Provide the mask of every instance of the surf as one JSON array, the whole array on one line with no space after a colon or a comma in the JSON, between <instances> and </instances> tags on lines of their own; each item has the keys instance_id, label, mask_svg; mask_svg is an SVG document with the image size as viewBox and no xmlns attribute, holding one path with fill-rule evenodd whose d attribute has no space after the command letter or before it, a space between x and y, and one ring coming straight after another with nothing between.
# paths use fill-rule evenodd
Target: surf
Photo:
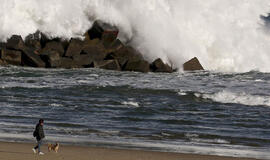
<instances>
[{"instance_id":1,"label":"surf","mask_svg":"<svg viewBox=\"0 0 270 160\"><path fill-rule=\"evenodd\" d=\"M201 2L194 0L148 0L144 3L134 0L62 0L55 1L51 0L46 1L38 0L1 0L2 4L0 7L0 21L2 24L0 28L0 41L5 41L14 34L18 34L25 37L29 34L39 30L47 34L52 38L59 37L66 39L73 37L83 38L85 31L90 28L95 20L99 19L117 26L121 31L119 37L122 41L131 45L143 53L145 58L151 61L160 58L177 68L182 68L182 64L195 56L199 58L203 66L208 70L226 72L247 72L253 70L264 72L270 72L269 60L270 40L269 34L267 34L265 22L261 17L266 16L270 10L269 6L270 2L267 0L254 1L250 0L223 0L219 1L213 0L208 0Z\"/></svg>"}]
</instances>

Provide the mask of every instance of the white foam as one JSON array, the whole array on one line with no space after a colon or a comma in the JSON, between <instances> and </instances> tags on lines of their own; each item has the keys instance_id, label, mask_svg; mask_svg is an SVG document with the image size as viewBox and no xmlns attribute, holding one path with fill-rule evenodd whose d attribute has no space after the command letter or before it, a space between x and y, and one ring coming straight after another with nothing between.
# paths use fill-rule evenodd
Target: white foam
<instances>
[{"instance_id":1,"label":"white foam","mask_svg":"<svg viewBox=\"0 0 270 160\"><path fill-rule=\"evenodd\" d=\"M95 19L99 19L116 25L121 29L120 37L122 40L127 41L136 48L143 52L145 57L151 61L158 57L168 62L172 62L177 67L181 67L184 62L195 56L198 57L205 68L210 70L243 72L253 70L257 70L269 73L270 69L269 59L270 41L269 34L264 33L265 30L260 15L266 15L269 11L270 0L218 0L206 0L202 1L194 0L147 0L143 2L136 0L47 0L1 0L0 13L0 40L5 40L13 34L21 34L24 38L27 34L35 32L38 29L53 37L59 36L65 38L82 36L85 31L90 27Z\"/></svg>"},{"instance_id":2,"label":"white foam","mask_svg":"<svg viewBox=\"0 0 270 160\"><path fill-rule=\"evenodd\" d=\"M179 90L178 95L182 96L186 96L188 94L186 92L180 91Z\"/></svg>"},{"instance_id":3,"label":"white foam","mask_svg":"<svg viewBox=\"0 0 270 160\"><path fill-rule=\"evenodd\" d=\"M198 134L186 133L185 136L189 138L196 138L200 136Z\"/></svg>"},{"instance_id":4,"label":"white foam","mask_svg":"<svg viewBox=\"0 0 270 160\"><path fill-rule=\"evenodd\" d=\"M243 93L237 93L225 90L214 94L195 94L195 96L200 97L207 99L210 99L217 102L226 103L235 103L252 106L260 105L265 106L270 106L270 97L268 96L264 96L252 95L247 93L241 92Z\"/></svg>"},{"instance_id":5,"label":"white foam","mask_svg":"<svg viewBox=\"0 0 270 160\"><path fill-rule=\"evenodd\" d=\"M139 103L130 101L126 101L122 102L122 104L128 106L139 107L140 106Z\"/></svg>"},{"instance_id":6,"label":"white foam","mask_svg":"<svg viewBox=\"0 0 270 160\"><path fill-rule=\"evenodd\" d=\"M190 138L190 140L194 142L206 143L210 143L213 144L211 143L224 144L230 144L230 142L222 139L206 139L194 138Z\"/></svg>"},{"instance_id":7,"label":"white foam","mask_svg":"<svg viewBox=\"0 0 270 160\"><path fill-rule=\"evenodd\" d=\"M48 104L52 107L62 107L64 105L56 103L50 103L52 104Z\"/></svg>"},{"instance_id":8,"label":"white foam","mask_svg":"<svg viewBox=\"0 0 270 160\"><path fill-rule=\"evenodd\" d=\"M260 79L256 79L255 82L264 82L264 80Z\"/></svg>"}]
</instances>

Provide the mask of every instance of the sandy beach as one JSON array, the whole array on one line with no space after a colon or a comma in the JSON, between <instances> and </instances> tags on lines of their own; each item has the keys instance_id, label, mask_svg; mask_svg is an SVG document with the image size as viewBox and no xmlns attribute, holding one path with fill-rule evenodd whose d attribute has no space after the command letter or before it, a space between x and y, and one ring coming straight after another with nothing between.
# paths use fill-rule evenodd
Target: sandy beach
<instances>
[{"instance_id":1,"label":"sandy beach","mask_svg":"<svg viewBox=\"0 0 270 160\"><path fill-rule=\"evenodd\" d=\"M19 143L12 143L0 142L0 159L3 160L253 160L246 158L239 158L225 157L213 156L197 155L189 154L167 153L158 152L142 151L123 149L117 149L97 148L93 147L73 146L65 145L60 147L59 153L49 152L47 150L46 145L43 145L42 150L46 155L40 156L34 154L31 149L35 144Z\"/></svg>"}]
</instances>

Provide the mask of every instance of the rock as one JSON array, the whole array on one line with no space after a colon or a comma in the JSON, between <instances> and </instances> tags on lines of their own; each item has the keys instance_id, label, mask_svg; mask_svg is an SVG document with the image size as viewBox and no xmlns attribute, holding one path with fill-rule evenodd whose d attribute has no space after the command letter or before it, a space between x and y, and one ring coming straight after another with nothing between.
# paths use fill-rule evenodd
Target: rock
<instances>
[{"instance_id":1,"label":"rock","mask_svg":"<svg viewBox=\"0 0 270 160\"><path fill-rule=\"evenodd\" d=\"M87 33L90 31L87 31L84 35L84 42L86 42L86 43L90 41L91 41L90 35Z\"/></svg>"},{"instance_id":2,"label":"rock","mask_svg":"<svg viewBox=\"0 0 270 160\"><path fill-rule=\"evenodd\" d=\"M142 54L133 48L129 46L125 47L123 47L119 49L119 50L114 53L114 56L117 57L124 57L129 59L130 60L143 60L143 58Z\"/></svg>"},{"instance_id":3,"label":"rock","mask_svg":"<svg viewBox=\"0 0 270 160\"><path fill-rule=\"evenodd\" d=\"M118 39L117 39L113 42L112 43L109 47L108 45L106 49L108 53L115 52L119 50L123 47L124 47L124 44Z\"/></svg>"},{"instance_id":4,"label":"rock","mask_svg":"<svg viewBox=\"0 0 270 160\"><path fill-rule=\"evenodd\" d=\"M123 47L118 50L114 52L109 54L106 58L107 59L114 59L118 60L119 63L122 69L123 69L128 61L138 61L143 60L143 58L141 54L142 53L140 53L133 48L131 47Z\"/></svg>"},{"instance_id":5,"label":"rock","mask_svg":"<svg viewBox=\"0 0 270 160\"><path fill-rule=\"evenodd\" d=\"M73 57L74 62L77 66L86 67L84 68L93 67L93 65L92 65L94 60L93 59L91 55L87 54L81 54L83 55L78 55Z\"/></svg>"},{"instance_id":6,"label":"rock","mask_svg":"<svg viewBox=\"0 0 270 160\"><path fill-rule=\"evenodd\" d=\"M1 59L0 60L0 66L4 66L9 64L5 61Z\"/></svg>"},{"instance_id":7,"label":"rock","mask_svg":"<svg viewBox=\"0 0 270 160\"><path fill-rule=\"evenodd\" d=\"M22 55L20 51L11 50L5 49L1 49L1 55L0 55L2 60L8 63L8 64L17 65L21 65L21 61Z\"/></svg>"},{"instance_id":8,"label":"rock","mask_svg":"<svg viewBox=\"0 0 270 160\"><path fill-rule=\"evenodd\" d=\"M165 64L160 58L156 60L151 64L151 69L155 72L163 72L172 73L173 71L173 69L167 64Z\"/></svg>"},{"instance_id":9,"label":"rock","mask_svg":"<svg viewBox=\"0 0 270 160\"><path fill-rule=\"evenodd\" d=\"M260 17L264 22L264 24L267 28L270 27L270 13L266 14L268 15L261 15Z\"/></svg>"},{"instance_id":10,"label":"rock","mask_svg":"<svg viewBox=\"0 0 270 160\"><path fill-rule=\"evenodd\" d=\"M22 50L22 64L27 66L36 67L43 67L43 69L46 65L44 61L42 60L40 56L36 54L34 50L30 48L26 48Z\"/></svg>"},{"instance_id":11,"label":"rock","mask_svg":"<svg viewBox=\"0 0 270 160\"><path fill-rule=\"evenodd\" d=\"M22 52L22 56L21 61L23 66L24 65L34 67L45 67L45 64L37 54L37 51L36 53L35 49L27 47L24 43L21 36L17 35L13 35L10 39L8 39L6 46L7 49L10 49L20 51Z\"/></svg>"},{"instance_id":12,"label":"rock","mask_svg":"<svg viewBox=\"0 0 270 160\"><path fill-rule=\"evenodd\" d=\"M136 61L128 61L125 67L124 68L125 71L132 71L139 72L143 72L145 73L150 71L150 65L147 61L143 60L138 60Z\"/></svg>"},{"instance_id":13,"label":"rock","mask_svg":"<svg viewBox=\"0 0 270 160\"><path fill-rule=\"evenodd\" d=\"M115 41L117 37L119 32L118 28L110 24L102 22L103 21L97 20L99 21L95 21L92 28L88 31L88 33L90 37L90 39L94 39L96 38L101 39L105 47L110 46L112 42L114 42Z\"/></svg>"},{"instance_id":14,"label":"rock","mask_svg":"<svg viewBox=\"0 0 270 160\"><path fill-rule=\"evenodd\" d=\"M61 43L63 48L64 48L64 54L63 57L65 55L65 51L66 51L69 45L69 42L71 41L67 40L63 39L65 40L61 40L60 43Z\"/></svg>"},{"instance_id":15,"label":"rock","mask_svg":"<svg viewBox=\"0 0 270 160\"><path fill-rule=\"evenodd\" d=\"M96 61L103 61L105 58L107 54L105 49L103 45L99 39L92 39L94 40L89 40L84 42L83 48L80 54L74 55L73 58L76 64L83 67L93 67L93 62Z\"/></svg>"},{"instance_id":16,"label":"rock","mask_svg":"<svg viewBox=\"0 0 270 160\"><path fill-rule=\"evenodd\" d=\"M204 70L204 69L197 58L198 57L195 57L189 61L185 63L184 62L183 68L184 66L184 71L191 71Z\"/></svg>"},{"instance_id":17,"label":"rock","mask_svg":"<svg viewBox=\"0 0 270 160\"><path fill-rule=\"evenodd\" d=\"M118 39L117 39L112 43L113 44L109 47L115 50L118 50L122 48L123 46L124 48L124 44Z\"/></svg>"},{"instance_id":18,"label":"rock","mask_svg":"<svg viewBox=\"0 0 270 160\"><path fill-rule=\"evenodd\" d=\"M80 54L83 48L84 44L84 42L78 39L72 39L71 38L70 43L65 54L66 57L72 57L77 55L81 55Z\"/></svg>"},{"instance_id":19,"label":"rock","mask_svg":"<svg viewBox=\"0 0 270 160\"><path fill-rule=\"evenodd\" d=\"M112 25L100 21L96 21L93 26L85 35L85 39L83 40L73 38L69 41L63 41L59 38L50 39L50 38L41 32L37 31L36 33L28 35L24 42L21 36L15 35L8 39L7 43L0 43L1 59L0 64L7 62L11 64L35 67L66 68L70 68L93 67L112 70L118 70L144 72L149 72L151 69L155 72L173 72L172 67L166 64L160 59L155 60L151 65L145 60L140 52L129 46L125 46L117 37L119 32L118 28Z\"/></svg>"},{"instance_id":20,"label":"rock","mask_svg":"<svg viewBox=\"0 0 270 160\"><path fill-rule=\"evenodd\" d=\"M0 42L0 49L5 49L6 47L6 43Z\"/></svg>"},{"instance_id":21,"label":"rock","mask_svg":"<svg viewBox=\"0 0 270 160\"><path fill-rule=\"evenodd\" d=\"M88 55L92 60L93 61L101 61L105 59L108 54L105 49L103 45L99 43L95 44L97 45L88 44L90 45L85 45L81 53L81 54L86 55Z\"/></svg>"},{"instance_id":22,"label":"rock","mask_svg":"<svg viewBox=\"0 0 270 160\"><path fill-rule=\"evenodd\" d=\"M38 34L39 36L39 40L42 48L43 48L47 45L46 44L53 41L61 43L63 42L61 38L57 37L50 37L44 33L42 32L38 31L34 34Z\"/></svg>"},{"instance_id":23,"label":"rock","mask_svg":"<svg viewBox=\"0 0 270 160\"><path fill-rule=\"evenodd\" d=\"M29 34L25 39L25 44L26 46L31 48L35 50L35 52L39 53L42 47L41 46L40 40L41 38L41 33L38 31L33 34Z\"/></svg>"},{"instance_id":24,"label":"rock","mask_svg":"<svg viewBox=\"0 0 270 160\"><path fill-rule=\"evenodd\" d=\"M105 49L103 45L102 46L102 42L98 39L92 39L94 40L90 40L84 41L84 43L83 48L87 48L89 46L93 46L91 47L98 45L99 45L103 48Z\"/></svg>"},{"instance_id":25,"label":"rock","mask_svg":"<svg viewBox=\"0 0 270 160\"><path fill-rule=\"evenodd\" d=\"M60 65L59 67L62 68L70 69L75 68L80 68L80 66L78 66L75 62L74 64L74 60L70 58L66 57L61 57L59 61Z\"/></svg>"},{"instance_id":26,"label":"rock","mask_svg":"<svg viewBox=\"0 0 270 160\"><path fill-rule=\"evenodd\" d=\"M121 68L118 62L116 61L118 60L106 60L104 61L98 61L100 62L96 61L94 63L94 67L97 68L105 69L110 70L114 70L121 71Z\"/></svg>"},{"instance_id":27,"label":"rock","mask_svg":"<svg viewBox=\"0 0 270 160\"><path fill-rule=\"evenodd\" d=\"M43 52L40 56L42 60L46 63L46 67L52 68L56 68L60 66L60 56L58 52L53 50L50 50L46 52Z\"/></svg>"},{"instance_id":28,"label":"rock","mask_svg":"<svg viewBox=\"0 0 270 160\"><path fill-rule=\"evenodd\" d=\"M26 35L25 42L26 43L30 41L35 40L40 41L42 36L44 36L44 34L39 31L34 32L36 33L30 34L27 36Z\"/></svg>"},{"instance_id":29,"label":"rock","mask_svg":"<svg viewBox=\"0 0 270 160\"><path fill-rule=\"evenodd\" d=\"M13 35L12 37L7 40L6 48L8 49L17 50L23 50L25 47L24 42L21 36L17 35Z\"/></svg>"},{"instance_id":30,"label":"rock","mask_svg":"<svg viewBox=\"0 0 270 160\"><path fill-rule=\"evenodd\" d=\"M42 48L43 48L47 45L45 44L49 42L52 41L46 34L39 31L37 31L40 35L40 43Z\"/></svg>"},{"instance_id":31,"label":"rock","mask_svg":"<svg viewBox=\"0 0 270 160\"><path fill-rule=\"evenodd\" d=\"M52 42L48 42L44 48L42 49L41 53L53 51L56 51L61 57L64 56L65 52L64 48L61 42L55 41L50 41Z\"/></svg>"}]
</instances>

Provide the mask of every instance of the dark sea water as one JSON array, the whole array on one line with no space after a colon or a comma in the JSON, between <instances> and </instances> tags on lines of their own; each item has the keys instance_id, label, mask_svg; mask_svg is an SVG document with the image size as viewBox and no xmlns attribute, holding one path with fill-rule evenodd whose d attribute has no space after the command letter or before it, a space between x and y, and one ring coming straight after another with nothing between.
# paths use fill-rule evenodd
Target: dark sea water
<instances>
[{"instance_id":1,"label":"dark sea water","mask_svg":"<svg viewBox=\"0 0 270 160\"><path fill-rule=\"evenodd\" d=\"M35 142L32 133L39 118L45 118L45 125L46 141L83 145L123 148L128 148L186 153L195 153L241 157L253 157L270 160L270 74L253 71L246 73L225 73L207 72L181 73L165 74L121 72L108 71L95 69L54 70L10 67L1 67L0 72L0 141Z\"/></svg>"}]
</instances>

